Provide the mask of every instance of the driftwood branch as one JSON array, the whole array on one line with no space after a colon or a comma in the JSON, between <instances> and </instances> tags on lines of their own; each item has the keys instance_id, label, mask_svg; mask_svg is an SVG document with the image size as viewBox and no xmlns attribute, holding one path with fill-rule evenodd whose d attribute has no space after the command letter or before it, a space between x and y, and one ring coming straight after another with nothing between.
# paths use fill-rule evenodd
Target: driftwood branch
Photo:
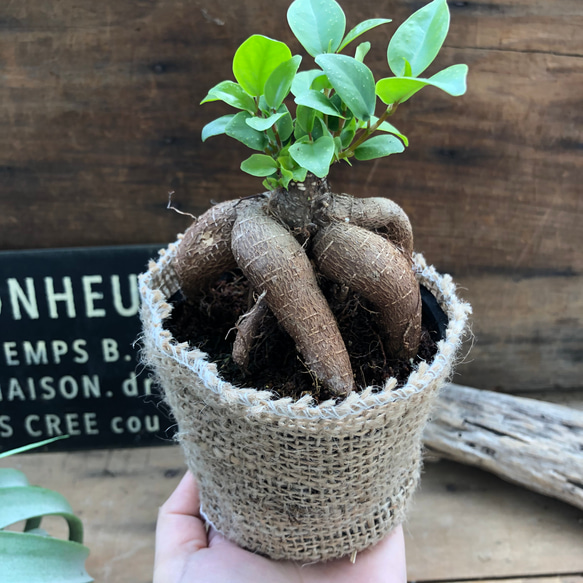
<instances>
[{"instance_id":1,"label":"driftwood branch","mask_svg":"<svg viewBox=\"0 0 583 583\"><path fill-rule=\"evenodd\" d=\"M507 480L548 496L556 498L583 509L583 412L563 406L537 400L469 388L451 384L443 389L424 434L424 444L431 454L481 468L491 472Z\"/></svg>"}]
</instances>

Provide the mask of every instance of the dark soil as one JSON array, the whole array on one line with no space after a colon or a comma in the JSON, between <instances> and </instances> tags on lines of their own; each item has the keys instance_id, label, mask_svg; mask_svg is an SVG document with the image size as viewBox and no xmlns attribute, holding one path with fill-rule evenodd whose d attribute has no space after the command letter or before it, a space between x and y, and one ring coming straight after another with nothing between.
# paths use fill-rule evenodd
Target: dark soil
<instances>
[{"instance_id":1,"label":"dark soil","mask_svg":"<svg viewBox=\"0 0 583 583\"><path fill-rule=\"evenodd\" d=\"M208 353L212 362L216 362L221 377L235 385L270 390L279 397L287 396L297 399L310 393L318 403L333 397L318 383L297 354L294 342L278 324L271 312L264 319L260 333L251 352L248 370L244 371L232 361L231 352L236 332L235 324L240 316L249 310L252 304L248 282L239 270L227 273L195 304L185 300L179 291L169 301L175 307L165 326L179 342L186 342ZM360 296L322 278L320 285L336 317L350 357L357 384L361 388L373 385L381 388L388 377L396 377L399 386L403 386L417 363L432 360L437 349L435 340L440 338L435 319L427 316L425 308L421 345L417 356L412 362L389 360L383 351L382 332L378 326L378 313Z\"/></svg>"}]
</instances>

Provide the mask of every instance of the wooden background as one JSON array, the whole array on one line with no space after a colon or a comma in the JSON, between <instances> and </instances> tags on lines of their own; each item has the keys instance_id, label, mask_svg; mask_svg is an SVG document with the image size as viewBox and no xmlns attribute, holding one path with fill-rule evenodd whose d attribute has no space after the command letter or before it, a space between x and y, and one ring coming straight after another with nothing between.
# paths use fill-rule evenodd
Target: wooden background
<instances>
[{"instance_id":1,"label":"wooden background","mask_svg":"<svg viewBox=\"0 0 583 583\"><path fill-rule=\"evenodd\" d=\"M455 99L429 88L400 108L393 121L410 138L411 146L404 155L332 170L332 184L336 189L361 195L387 195L403 205L414 223L417 249L441 270L453 273L474 308L475 345L455 381L479 387L509 391L583 388L583 136L583 7L580 0L468 0L451 2L452 27L436 69L463 61L470 66L469 89L465 97ZM284 23L288 0L102 0L21 0L0 3L0 249L13 249L167 242L187 226L187 219L164 209L171 189L178 207L199 214L213 201L251 194L261 189L260 182L237 169L247 152L231 140L221 136L203 144L199 138L202 125L230 109L222 104L198 105L209 87L230 76L230 60L239 43L257 31L290 43L294 52L301 49ZM387 73L385 50L388 34L422 3L416 0L344 0L349 28L366 17L392 17L394 22L367 35L375 47L366 60L380 78Z\"/></svg>"}]
</instances>

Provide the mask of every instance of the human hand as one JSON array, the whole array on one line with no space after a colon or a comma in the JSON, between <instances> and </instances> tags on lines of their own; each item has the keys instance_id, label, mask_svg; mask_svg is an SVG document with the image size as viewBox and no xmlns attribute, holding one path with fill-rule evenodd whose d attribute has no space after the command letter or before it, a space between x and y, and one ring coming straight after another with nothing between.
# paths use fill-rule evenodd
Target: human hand
<instances>
[{"instance_id":1,"label":"human hand","mask_svg":"<svg viewBox=\"0 0 583 583\"><path fill-rule=\"evenodd\" d=\"M211 528L208 534L200 514L200 502L197 483L191 473L187 472L176 489L159 511L156 533L156 551L153 583L361 583L406 583L405 547L402 527L397 527L384 539L374 547L358 554L356 562L352 564L348 558L303 566L291 561L274 561L244 550L228 540Z\"/></svg>"}]
</instances>

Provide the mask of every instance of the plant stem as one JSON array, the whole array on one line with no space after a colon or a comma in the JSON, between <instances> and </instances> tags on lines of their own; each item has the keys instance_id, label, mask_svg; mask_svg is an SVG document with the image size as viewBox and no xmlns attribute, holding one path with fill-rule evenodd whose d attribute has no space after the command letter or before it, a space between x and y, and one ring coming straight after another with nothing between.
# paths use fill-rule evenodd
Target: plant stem
<instances>
[{"instance_id":1,"label":"plant stem","mask_svg":"<svg viewBox=\"0 0 583 583\"><path fill-rule=\"evenodd\" d=\"M387 108L387 109L375 123L371 126L369 121L366 129L348 148L341 153L340 158L345 158L352 157L356 148L362 144L370 135L374 133L387 118L394 114L397 108L397 104L393 104Z\"/></svg>"}]
</instances>

